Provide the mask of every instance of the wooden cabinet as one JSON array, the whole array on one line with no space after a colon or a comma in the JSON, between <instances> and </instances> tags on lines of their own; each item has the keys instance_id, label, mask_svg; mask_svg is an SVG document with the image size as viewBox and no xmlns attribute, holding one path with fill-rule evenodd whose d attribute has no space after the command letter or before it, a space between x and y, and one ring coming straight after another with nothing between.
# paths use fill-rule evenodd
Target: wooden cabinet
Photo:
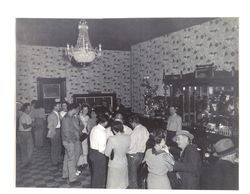
<instances>
[{"instance_id":1,"label":"wooden cabinet","mask_svg":"<svg viewBox=\"0 0 250 194\"><path fill-rule=\"evenodd\" d=\"M107 102L111 109L112 111L114 107L116 102L116 94L114 93L90 93L88 94L74 94L73 97L75 103L86 103L92 107L93 107L97 108L102 106L103 101Z\"/></svg>"},{"instance_id":2,"label":"wooden cabinet","mask_svg":"<svg viewBox=\"0 0 250 194\"><path fill-rule=\"evenodd\" d=\"M232 71L216 71L214 66L211 64L209 65L197 66L195 72L186 74L182 74L182 72L178 75L167 75L163 74L163 79L165 86L170 88L170 99L168 104L178 106L179 110L179 114L182 116L184 125L186 124L189 125L197 122L197 114L205 107L199 107L199 101L203 100L208 101L212 104L214 103L218 103L221 94L225 95L234 99L234 103L238 105L238 73L232 67Z\"/></svg>"}]
</instances>

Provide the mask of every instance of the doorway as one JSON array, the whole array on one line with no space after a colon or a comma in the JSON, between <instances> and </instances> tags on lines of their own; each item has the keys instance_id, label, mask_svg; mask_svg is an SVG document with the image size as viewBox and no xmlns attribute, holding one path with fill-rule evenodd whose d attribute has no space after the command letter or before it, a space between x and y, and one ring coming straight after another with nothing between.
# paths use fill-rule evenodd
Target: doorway
<instances>
[{"instance_id":1,"label":"doorway","mask_svg":"<svg viewBox=\"0 0 250 194\"><path fill-rule=\"evenodd\" d=\"M66 78L37 78L37 83L38 99L42 104L45 109L45 113L49 113L51 112L53 107L53 103L56 101L60 101L60 102L64 101L64 100L66 96Z\"/></svg>"}]
</instances>

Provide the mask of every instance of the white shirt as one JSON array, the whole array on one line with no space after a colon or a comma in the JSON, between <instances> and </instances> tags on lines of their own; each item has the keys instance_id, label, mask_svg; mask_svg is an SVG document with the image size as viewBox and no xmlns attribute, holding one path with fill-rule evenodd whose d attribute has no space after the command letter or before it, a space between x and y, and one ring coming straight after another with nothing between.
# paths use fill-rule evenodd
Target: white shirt
<instances>
[{"instance_id":1,"label":"white shirt","mask_svg":"<svg viewBox=\"0 0 250 194\"><path fill-rule=\"evenodd\" d=\"M131 140L130 149L128 153L130 154L134 154L140 152L140 153L144 153L146 148L146 143L149 138L149 133L147 129L142 125L140 124L136 126L132 132L131 136L130 134Z\"/></svg>"},{"instance_id":2,"label":"white shirt","mask_svg":"<svg viewBox=\"0 0 250 194\"><path fill-rule=\"evenodd\" d=\"M61 120L66 114L68 113L64 111L60 111Z\"/></svg>"},{"instance_id":3,"label":"white shirt","mask_svg":"<svg viewBox=\"0 0 250 194\"><path fill-rule=\"evenodd\" d=\"M131 135L133 131L131 128L125 125L123 125L124 129L124 134L129 135Z\"/></svg>"},{"instance_id":4,"label":"white shirt","mask_svg":"<svg viewBox=\"0 0 250 194\"><path fill-rule=\"evenodd\" d=\"M90 135L90 148L93 149L97 150L102 153L104 153L106 146L106 140L107 140L105 128L101 125L100 124L96 125L96 126L92 128Z\"/></svg>"},{"instance_id":5,"label":"white shirt","mask_svg":"<svg viewBox=\"0 0 250 194\"><path fill-rule=\"evenodd\" d=\"M169 117L167 123L167 130L170 131L178 131L182 130L182 120L180 116L175 113L176 114L174 114L170 116Z\"/></svg>"},{"instance_id":6,"label":"white shirt","mask_svg":"<svg viewBox=\"0 0 250 194\"><path fill-rule=\"evenodd\" d=\"M53 112L57 115L58 119L58 123L56 127L56 128L60 128L61 126L60 122L60 118L58 112L54 111Z\"/></svg>"},{"instance_id":7,"label":"white shirt","mask_svg":"<svg viewBox=\"0 0 250 194\"><path fill-rule=\"evenodd\" d=\"M32 118L29 116L31 115L29 115L24 112L23 112L20 117L19 120L19 131L31 131L31 128L33 127L31 127L24 129L23 124L27 124L28 125L32 124Z\"/></svg>"}]
</instances>

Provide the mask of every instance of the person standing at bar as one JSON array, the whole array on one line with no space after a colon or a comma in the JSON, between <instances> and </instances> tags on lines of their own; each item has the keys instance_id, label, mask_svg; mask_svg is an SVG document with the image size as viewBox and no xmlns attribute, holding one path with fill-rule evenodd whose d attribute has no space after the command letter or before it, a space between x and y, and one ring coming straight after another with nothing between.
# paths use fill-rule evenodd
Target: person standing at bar
<instances>
[{"instance_id":1,"label":"person standing at bar","mask_svg":"<svg viewBox=\"0 0 250 194\"><path fill-rule=\"evenodd\" d=\"M169 109L170 115L167 122L167 144L171 144L170 145L173 143L172 139L176 134L176 132L182 130L182 120L180 116L176 113L176 107L171 106Z\"/></svg>"},{"instance_id":2,"label":"person standing at bar","mask_svg":"<svg viewBox=\"0 0 250 194\"><path fill-rule=\"evenodd\" d=\"M132 189L136 189L138 188L138 184L137 173L138 168L142 162L146 148L146 144L149 138L149 133L147 129L147 128L140 124L138 116L134 115L129 120L129 122L133 128L133 131L131 135L130 134L131 140L130 147L129 151L127 155L128 163L129 188Z\"/></svg>"},{"instance_id":3,"label":"person standing at bar","mask_svg":"<svg viewBox=\"0 0 250 194\"><path fill-rule=\"evenodd\" d=\"M25 103L22 108L23 113L22 114L19 119L19 126L18 135L17 135L20 148L21 152L22 165L23 167L27 167L30 163L31 162L34 145L33 144L33 139L31 131L32 127L32 120L29 114L31 110L31 107L29 103Z\"/></svg>"},{"instance_id":4,"label":"person standing at bar","mask_svg":"<svg viewBox=\"0 0 250 194\"><path fill-rule=\"evenodd\" d=\"M54 107L53 105L53 110L48 117L47 122L48 120L48 129L49 129L47 137L51 139L51 160L53 165L57 165L61 163L62 161L61 152L62 150L61 131L60 127L61 129L60 117L58 112L60 109L60 104L55 102Z\"/></svg>"},{"instance_id":5,"label":"person standing at bar","mask_svg":"<svg viewBox=\"0 0 250 194\"><path fill-rule=\"evenodd\" d=\"M99 115L98 120L98 124L94 127L92 129L90 135L90 145L89 158L91 162L92 172L91 187L94 188L105 188L106 184L106 177L107 159L105 155L104 156L104 152L106 148L106 143L107 139L106 135L105 128L108 124L109 119L108 116L104 115Z\"/></svg>"}]
</instances>

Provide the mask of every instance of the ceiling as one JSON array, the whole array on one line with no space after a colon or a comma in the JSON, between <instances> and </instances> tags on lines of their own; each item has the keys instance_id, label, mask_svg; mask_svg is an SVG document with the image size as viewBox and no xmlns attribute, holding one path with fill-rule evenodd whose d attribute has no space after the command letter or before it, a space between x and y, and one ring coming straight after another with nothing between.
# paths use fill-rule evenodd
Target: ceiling
<instances>
[{"instance_id":1,"label":"ceiling","mask_svg":"<svg viewBox=\"0 0 250 194\"><path fill-rule=\"evenodd\" d=\"M133 18L125 19L86 19L89 27L89 36L93 47L97 47L100 42L103 50L130 50L130 46L144 41L180 30L189 27L206 22L215 18ZM77 39L78 31L77 26L80 19L41 19L19 18L16 21L16 38L17 44L36 45L46 46L65 47L67 43L75 45Z\"/></svg>"}]
</instances>

